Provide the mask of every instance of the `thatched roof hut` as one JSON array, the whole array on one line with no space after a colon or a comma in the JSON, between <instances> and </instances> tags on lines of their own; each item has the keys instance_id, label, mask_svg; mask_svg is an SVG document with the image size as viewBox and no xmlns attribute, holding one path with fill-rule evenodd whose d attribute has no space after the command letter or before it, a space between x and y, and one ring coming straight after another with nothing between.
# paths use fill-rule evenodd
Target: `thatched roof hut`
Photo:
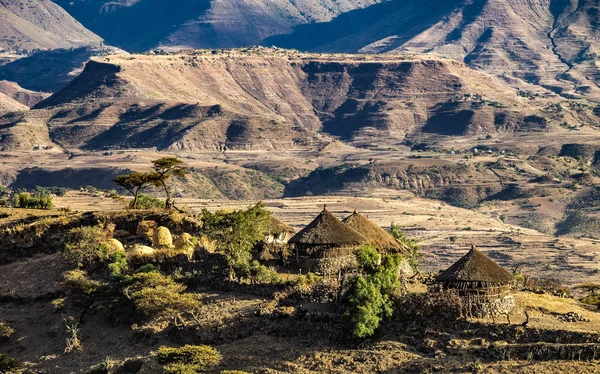
<instances>
[{"instance_id":1,"label":"thatched roof hut","mask_svg":"<svg viewBox=\"0 0 600 374\"><path fill-rule=\"evenodd\" d=\"M309 224L302 230L292 237L288 242L293 248L292 263L303 270L333 274L356 266L356 259L353 253L355 249L368 242L365 237L353 229L347 226L329 212L326 208Z\"/></svg>"},{"instance_id":2,"label":"thatched roof hut","mask_svg":"<svg viewBox=\"0 0 600 374\"><path fill-rule=\"evenodd\" d=\"M342 221L345 225L357 231L367 239L368 243L375 247L380 253L409 253L410 249L404 244L400 242L389 233L373 222L369 220L355 210L353 214L349 216Z\"/></svg>"},{"instance_id":3,"label":"thatched roof hut","mask_svg":"<svg viewBox=\"0 0 600 374\"><path fill-rule=\"evenodd\" d=\"M512 274L507 271L473 245L468 253L435 279L446 288L456 289L463 300L465 307L470 315L504 314L510 312L514 306L514 298L511 294L511 289L514 278Z\"/></svg>"},{"instance_id":4,"label":"thatched roof hut","mask_svg":"<svg viewBox=\"0 0 600 374\"><path fill-rule=\"evenodd\" d=\"M510 284L514 279L513 275L504 269L493 260L479 250L473 245L468 253L436 278L437 282L448 283L467 283L490 284Z\"/></svg>"},{"instance_id":5,"label":"thatched roof hut","mask_svg":"<svg viewBox=\"0 0 600 374\"><path fill-rule=\"evenodd\" d=\"M276 218L271 215L267 223L266 232L266 236L265 241L268 243L285 243L295 234L295 230L288 225L282 222Z\"/></svg>"},{"instance_id":6,"label":"thatched roof hut","mask_svg":"<svg viewBox=\"0 0 600 374\"><path fill-rule=\"evenodd\" d=\"M345 225L337 218L330 213L325 206L323 210L315 219L299 232L290 239L289 243L294 245L295 249L305 249L309 252L313 252L310 248L355 247L367 243L367 239L362 235L353 229Z\"/></svg>"}]
</instances>

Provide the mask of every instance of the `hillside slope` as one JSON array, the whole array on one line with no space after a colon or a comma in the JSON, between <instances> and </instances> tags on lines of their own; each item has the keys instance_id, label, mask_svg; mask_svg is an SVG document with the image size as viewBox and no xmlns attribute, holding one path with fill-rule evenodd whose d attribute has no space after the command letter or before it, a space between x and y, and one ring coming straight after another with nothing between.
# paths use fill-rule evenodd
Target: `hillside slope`
<instances>
[{"instance_id":1,"label":"hillside slope","mask_svg":"<svg viewBox=\"0 0 600 374\"><path fill-rule=\"evenodd\" d=\"M236 47L259 44L267 36L292 32L292 27L298 24L310 22L325 22L346 11L364 7L380 2L382 0L313 0L303 1L273 0L269 1L251 0L186 0L171 2L160 0L120 0L116 1L98 0L56 0L55 2L64 8L87 27L101 36L110 44L132 51L144 51L160 45L199 48L215 48Z\"/></svg>"},{"instance_id":2,"label":"hillside slope","mask_svg":"<svg viewBox=\"0 0 600 374\"><path fill-rule=\"evenodd\" d=\"M518 97L516 91L498 79L470 69L461 63L433 57L399 56L366 57L360 56L296 54L259 48L251 52L232 51L217 55L201 51L194 54L158 56L114 56L93 59L81 75L64 88L17 119L13 116L0 120L6 132L29 123L46 124L52 140L64 146L91 149L153 147L172 150L221 149L270 149L314 146L333 136L360 146L380 146L397 144L410 135L439 136L521 131L548 131L552 129L552 113L542 113L540 106L553 101L550 97L533 106L528 99ZM570 112L564 111L559 120L569 118Z\"/></svg>"},{"instance_id":3,"label":"hillside slope","mask_svg":"<svg viewBox=\"0 0 600 374\"><path fill-rule=\"evenodd\" d=\"M597 1L557 0L452 0L448 1L428 0L420 2L397 1L375 5L365 9L346 13L328 23L298 26L294 33L270 38L265 41L266 45L275 45L313 51L342 52L387 53L406 52L434 54L463 61L472 66L498 75L519 79L548 88L567 97L598 97L597 73L598 30L600 9Z\"/></svg>"},{"instance_id":4,"label":"hillside slope","mask_svg":"<svg viewBox=\"0 0 600 374\"><path fill-rule=\"evenodd\" d=\"M28 107L7 95L0 92L0 115L11 112L16 111L23 111L28 109Z\"/></svg>"},{"instance_id":5,"label":"hillside slope","mask_svg":"<svg viewBox=\"0 0 600 374\"><path fill-rule=\"evenodd\" d=\"M48 94L25 89L19 86L17 83L4 80L0 80L0 93L1 93L22 104L29 108L37 104L49 96L51 96Z\"/></svg>"},{"instance_id":6,"label":"hillside slope","mask_svg":"<svg viewBox=\"0 0 600 374\"><path fill-rule=\"evenodd\" d=\"M49 0L0 0L0 49L15 50L24 50L66 48L101 43L102 39L85 28L58 5Z\"/></svg>"}]
</instances>

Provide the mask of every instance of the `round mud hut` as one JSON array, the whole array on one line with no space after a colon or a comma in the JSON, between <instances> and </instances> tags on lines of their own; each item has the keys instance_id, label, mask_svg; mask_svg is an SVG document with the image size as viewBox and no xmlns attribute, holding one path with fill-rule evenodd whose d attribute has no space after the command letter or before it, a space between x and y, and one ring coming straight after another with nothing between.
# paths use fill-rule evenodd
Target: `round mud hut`
<instances>
[{"instance_id":1,"label":"round mud hut","mask_svg":"<svg viewBox=\"0 0 600 374\"><path fill-rule=\"evenodd\" d=\"M436 278L436 282L440 283L445 289L455 289L461 298L465 314L470 317L494 316L510 313L516 304L511 291L514 280L514 276L504 269L493 260L479 250L473 245L468 253Z\"/></svg>"},{"instance_id":2,"label":"round mud hut","mask_svg":"<svg viewBox=\"0 0 600 374\"><path fill-rule=\"evenodd\" d=\"M377 249L380 253L385 254L394 253L409 254L410 250L406 245L400 242L389 233L382 228L359 213L355 210L353 214L349 216L342 221L345 225L353 229L365 237L368 243Z\"/></svg>"},{"instance_id":3,"label":"round mud hut","mask_svg":"<svg viewBox=\"0 0 600 374\"><path fill-rule=\"evenodd\" d=\"M369 242L365 237L353 229L347 226L334 216L324 207L323 211L308 225L289 240L292 253L291 264L307 272L311 271L326 274L335 274L342 270L356 267L356 260L353 252L357 248Z\"/></svg>"}]
</instances>

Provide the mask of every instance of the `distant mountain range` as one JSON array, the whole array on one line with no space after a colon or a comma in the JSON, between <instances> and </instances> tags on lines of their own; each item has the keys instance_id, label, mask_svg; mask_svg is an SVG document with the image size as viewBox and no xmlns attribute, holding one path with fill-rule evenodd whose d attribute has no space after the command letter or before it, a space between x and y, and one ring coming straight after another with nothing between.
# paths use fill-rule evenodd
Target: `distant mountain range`
<instances>
[{"instance_id":1,"label":"distant mountain range","mask_svg":"<svg viewBox=\"0 0 600 374\"><path fill-rule=\"evenodd\" d=\"M178 0L173 1L157 0L54 0L88 28L104 38L108 44L117 46L132 52L140 52L159 46L171 46L193 48L226 48L260 44L266 38L273 35L290 33L295 25L313 22L326 22L347 11L365 7L381 2L383 0L306 0L300 1L278 0Z\"/></svg>"},{"instance_id":2,"label":"distant mountain range","mask_svg":"<svg viewBox=\"0 0 600 374\"><path fill-rule=\"evenodd\" d=\"M4 18L0 30L0 49L53 49L96 44L102 42L133 52L142 52L157 48L225 48L255 45L277 46L314 52L373 53L396 53L400 52L433 54L465 62L469 66L500 76L514 86L524 83L541 86L567 98L600 97L597 68L600 41L600 0L425 0L419 1L393 0L310 0L306 1L270 0L181 0L175 1L153 0L43 0L0 0L0 17Z\"/></svg>"},{"instance_id":3,"label":"distant mountain range","mask_svg":"<svg viewBox=\"0 0 600 374\"><path fill-rule=\"evenodd\" d=\"M276 36L266 39L265 44L318 52L374 53L390 53L405 52L434 54L463 61L472 67L485 70L509 80L516 79L543 86L569 98L598 95L598 61L600 13L599 1L553 0L441 0L409 1L395 0L344 14L329 22L298 26L292 34Z\"/></svg>"},{"instance_id":4,"label":"distant mountain range","mask_svg":"<svg viewBox=\"0 0 600 374\"><path fill-rule=\"evenodd\" d=\"M24 51L24 50L68 48L101 43L102 39L83 26L58 5L49 0L0 0L0 50Z\"/></svg>"}]
</instances>

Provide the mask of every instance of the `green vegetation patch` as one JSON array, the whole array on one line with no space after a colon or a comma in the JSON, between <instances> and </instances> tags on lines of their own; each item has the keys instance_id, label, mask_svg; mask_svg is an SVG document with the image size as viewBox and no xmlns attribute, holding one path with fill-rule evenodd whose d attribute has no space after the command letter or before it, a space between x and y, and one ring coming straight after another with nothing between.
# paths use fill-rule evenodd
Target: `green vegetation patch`
<instances>
[{"instance_id":1,"label":"green vegetation patch","mask_svg":"<svg viewBox=\"0 0 600 374\"><path fill-rule=\"evenodd\" d=\"M157 360L160 364L164 365L165 373L173 374L202 373L216 366L221 362L222 358L221 354L215 349L209 346L203 345L193 346L195 345L187 345L178 348L164 347L160 347L156 354Z\"/></svg>"}]
</instances>

